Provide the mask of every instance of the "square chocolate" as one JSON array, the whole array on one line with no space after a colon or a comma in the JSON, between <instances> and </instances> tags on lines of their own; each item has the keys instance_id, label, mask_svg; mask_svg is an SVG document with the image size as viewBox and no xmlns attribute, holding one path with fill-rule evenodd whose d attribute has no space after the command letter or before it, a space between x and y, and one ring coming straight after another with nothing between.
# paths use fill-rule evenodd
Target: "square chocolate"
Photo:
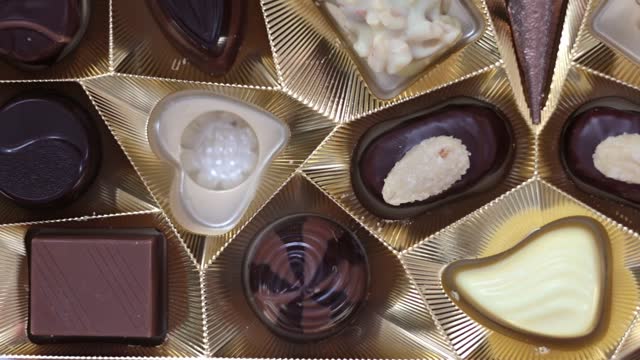
<instances>
[{"instance_id":1,"label":"square chocolate","mask_svg":"<svg viewBox=\"0 0 640 360\"><path fill-rule=\"evenodd\" d=\"M163 342L167 331L167 308L166 241L162 233L152 229L116 230L87 230L35 229L28 232L26 239L29 253L30 292L29 338L36 343L83 342L112 342L153 346Z\"/></svg>"}]
</instances>

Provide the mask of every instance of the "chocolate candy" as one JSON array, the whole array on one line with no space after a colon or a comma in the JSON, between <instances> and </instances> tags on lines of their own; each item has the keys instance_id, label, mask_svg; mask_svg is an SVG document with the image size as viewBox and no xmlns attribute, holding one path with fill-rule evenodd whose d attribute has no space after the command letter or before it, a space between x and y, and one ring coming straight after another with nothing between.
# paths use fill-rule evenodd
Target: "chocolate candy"
<instances>
[{"instance_id":1,"label":"chocolate candy","mask_svg":"<svg viewBox=\"0 0 640 360\"><path fill-rule=\"evenodd\" d=\"M369 281L369 271L365 251L355 235L333 221L317 215L299 214L280 219L260 232L249 249L243 274L246 294L254 310L261 319L273 332L290 340L306 342L317 340L336 334L348 325L367 297Z\"/></svg>"},{"instance_id":2,"label":"chocolate candy","mask_svg":"<svg viewBox=\"0 0 640 360\"><path fill-rule=\"evenodd\" d=\"M385 121L373 127L362 136L354 151L352 163L352 184L356 195L362 204L375 215L382 218L396 220L410 218L460 198L484 191L494 186L508 173L515 148L512 142L512 133L509 123L493 109L475 102L466 104L455 104L413 115ZM470 155L470 165L460 180L440 194L421 201L394 206L385 202L382 193L386 178L397 163L413 148L425 140L440 136L446 136L458 139L465 145Z\"/></svg>"},{"instance_id":3,"label":"chocolate candy","mask_svg":"<svg viewBox=\"0 0 640 360\"><path fill-rule=\"evenodd\" d=\"M101 150L99 136L92 119L85 109L71 99L62 96L44 93L17 97L11 100L0 109L0 193L25 208L62 206L76 199L91 183L97 171Z\"/></svg>"},{"instance_id":4,"label":"chocolate candy","mask_svg":"<svg viewBox=\"0 0 640 360\"><path fill-rule=\"evenodd\" d=\"M228 71L235 61L243 36L243 25L245 18L246 0L147 0L153 14L168 38L191 62L202 70L213 75L222 75Z\"/></svg>"},{"instance_id":5,"label":"chocolate candy","mask_svg":"<svg viewBox=\"0 0 640 360\"><path fill-rule=\"evenodd\" d=\"M29 253L30 293L29 338L36 343L85 342L115 342L128 344L157 345L163 342L167 330L166 241L162 234L152 229L100 230L57 230L35 229L26 234Z\"/></svg>"},{"instance_id":6,"label":"chocolate candy","mask_svg":"<svg viewBox=\"0 0 640 360\"><path fill-rule=\"evenodd\" d=\"M83 36L87 27L90 15L89 6L89 0L5 0L0 7L0 53L5 60L24 68L41 68L55 63L71 52L78 44Z\"/></svg>"},{"instance_id":7,"label":"chocolate candy","mask_svg":"<svg viewBox=\"0 0 640 360\"><path fill-rule=\"evenodd\" d=\"M577 187L588 193L596 194L640 208L640 185L623 182L606 176L597 169L594 163L594 154L598 145L608 138L625 134L640 134L640 112L629 110L620 110L612 107L598 106L577 114L568 123L563 132L562 138L561 153L562 162L569 176Z\"/></svg>"},{"instance_id":8,"label":"chocolate candy","mask_svg":"<svg viewBox=\"0 0 640 360\"><path fill-rule=\"evenodd\" d=\"M509 15L512 25L515 47L523 77L524 85L529 97L528 103L535 123L539 123L541 111L545 103L546 93L550 83L560 35L560 29L566 6L567 0L541 0L537 1L523 0L509 0L508 5Z\"/></svg>"}]
</instances>

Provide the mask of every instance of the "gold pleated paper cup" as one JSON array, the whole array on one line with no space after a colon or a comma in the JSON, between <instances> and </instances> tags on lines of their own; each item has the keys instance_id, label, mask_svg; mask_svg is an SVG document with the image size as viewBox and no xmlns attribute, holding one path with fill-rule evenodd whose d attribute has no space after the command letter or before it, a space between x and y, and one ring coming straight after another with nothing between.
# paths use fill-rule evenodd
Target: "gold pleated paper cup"
<instances>
[{"instance_id":1,"label":"gold pleated paper cup","mask_svg":"<svg viewBox=\"0 0 640 360\"><path fill-rule=\"evenodd\" d=\"M395 106L340 126L320 147L303 166L304 173L313 181L346 211L371 232L395 249L400 250L408 248L526 181L534 175L535 168L534 139L533 125L522 116L504 70L499 68L414 99L400 106ZM516 148L511 168L499 184L487 191L464 198L433 209L410 220L396 221L385 220L374 215L359 201L354 192L351 176L352 154L362 135L373 126L389 119L394 119L438 106L461 97L473 98L495 106L510 123Z\"/></svg>"},{"instance_id":2,"label":"gold pleated paper cup","mask_svg":"<svg viewBox=\"0 0 640 360\"><path fill-rule=\"evenodd\" d=\"M640 274L635 270L640 264L640 236L587 207L542 181L534 179L511 192L402 254L403 261L434 314L438 324L445 333L458 356L462 358L495 359L611 359L621 346L636 316L640 300ZM441 275L443 268L456 260L482 258L500 253L516 245L534 230L556 220L572 216L585 216L595 219L603 225L610 239L611 251L611 274L608 316L602 325L602 333L592 340L570 347L533 339L527 342L521 341L486 327L476 322L453 303L443 289Z\"/></svg>"},{"instance_id":3,"label":"gold pleated paper cup","mask_svg":"<svg viewBox=\"0 0 640 360\"><path fill-rule=\"evenodd\" d=\"M260 212L248 226L224 248L205 270L205 302L208 344L212 357L239 358L388 358L402 359L409 358L432 359L452 358L453 354L443 335L436 327L430 314L411 279L407 275L395 252L371 235L338 207L301 174L291 180ZM290 342L270 332L253 311L245 295L242 274L245 254L254 237L264 227L286 216L300 213L307 214L316 214L329 218L350 230L361 241L367 255L370 269L370 286L368 298L350 324L340 333L332 337L313 343Z\"/></svg>"},{"instance_id":4,"label":"gold pleated paper cup","mask_svg":"<svg viewBox=\"0 0 640 360\"><path fill-rule=\"evenodd\" d=\"M334 122L316 113L289 97L277 91L253 89L141 78L117 75L89 80L84 83L102 116L156 200L168 215L178 230L182 238L202 265L206 264L224 244L235 236L299 167L330 132L334 127ZM245 102L271 113L289 126L291 134L290 140L286 147L271 164L265 173L253 201L237 225L230 232L217 236L206 236L190 233L175 222L169 204L170 189L174 176L174 170L169 164L157 157L150 147L147 135L147 124L150 113L156 104L167 95L182 90L202 90L209 91L214 95L225 95Z\"/></svg>"},{"instance_id":5,"label":"gold pleated paper cup","mask_svg":"<svg viewBox=\"0 0 640 360\"><path fill-rule=\"evenodd\" d=\"M565 84L560 95L558 106L540 132L538 141L539 167L540 177L596 210L635 231L640 231L640 208L591 193L586 192L577 187L562 165L561 152L562 136L563 130L573 114L591 102L605 98L617 98L628 101L632 104L640 104L640 90L630 87L587 70L576 65L569 73Z\"/></svg>"},{"instance_id":6,"label":"gold pleated paper cup","mask_svg":"<svg viewBox=\"0 0 640 360\"><path fill-rule=\"evenodd\" d=\"M106 74L110 71L110 53L109 49L110 25L110 0L91 0L90 5L90 16L86 32L75 49L58 62L44 69L32 70L26 70L18 68L6 62L0 62L0 81L35 80L76 80Z\"/></svg>"},{"instance_id":7,"label":"gold pleated paper cup","mask_svg":"<svg viewBox=\"0 0 640 360\"><path fill-rule=\"evenodd\" d=\"M244 36L236 59L226 76L213 76L191 64L187 58L173 45L174 40L166 37L162 30L162 26L170 26L156 21L146 0L112 0L113 4L113 70L118 73L160 78L245 86L255 88L278 88L276 69L261 7L258 0L247 0L246 17L244 24Z\"/></svg>"},{"instance_id":8,"label":"gold pleated paper cup","mask_svg":"<svg viewBox=\"0 0 640 360\"><path fill-rule=\"evenodd\" d=\"M69 204L61 207L37 209L30 209L21 207L8 198L0 195L0 224L6 224L91 216L133 213L157 209L153 199L113 137L80 84L70 81L61 82L26 82L0 84L0 105L5 103L16 96L32 94L51 93L67 96L75 101L85 109L91 116L100 135L101 157L98 169L94 179L87 190Z\"/></svg>"},{"instance_id":9,"label":"gold pleated paper cup","mask_svg":"<svg viewBox=\"0 0 640 360\"><path fill-rule=\"evenodd\" d=\"M576 15L581 21L579 27L579 34L572 55L572 61L602 75L611 77L636 87L640 86L640 61L635 61L614 44L606 40L602 35L598 35L594 29L594 22L600 10L608 0L574 0L576 11ZM629 28L627 33L632 34L637 33L637 21L634 17L633 9L629 8L630 11L626 12L624 16L618 19L617 24L627 24ZM640 7L635 1L629 1L626 6Z\"/></svg>"},{"instance_id":10,"label":"gold pleated paper cup","mask_svg":"<svg viewBox=\"0 0 640 360\"><path fill-rule=\"evenodd\" d=\"M0 268L3 275L0 279L0 299L4 299L0 308L0 339L0 356L9 358L20 357L32 358L69 357L113 358L132 357L159 357L192 358L205 356L204 330L200 276L195 260L189 253L161 212L156 210L145 214L78 219L71 219L49 222L0 226ZM118 344L88 343L37 345L29 341L27 333L29 310L29 284L27 252L25 246L25 234L31 227L95 229L155 228L163 233L167 241L168 291L168 331L166 339L162 345L154 347L132 346Z\"/></svg>"},{"instance_id":11,"label":"gold pleated paper cup","mask_svg":"<svg viewBox=\"0 0 640 360\"><path fill-rule=\"evenodd\" d=\"M511 40L511 35L506 17L506 8L503 0L471 0L470 4L479 14L484 23L483 31L476 40L445 56L425 70L407 90L390 100L382 100L373 96L356 64L361 60L350 55L349 44L345 44L313 0L262 0L264 11L274 50L274 57L282 84L285 91L314 109L340 122L345 122L388 106L423 94L433 89L442 87L469 77L493 67L508 64L514 84L521 90L521 84ZM528 113L522 91L518 91L521 101L523 113Z\"/></svg>"}]
</instances>

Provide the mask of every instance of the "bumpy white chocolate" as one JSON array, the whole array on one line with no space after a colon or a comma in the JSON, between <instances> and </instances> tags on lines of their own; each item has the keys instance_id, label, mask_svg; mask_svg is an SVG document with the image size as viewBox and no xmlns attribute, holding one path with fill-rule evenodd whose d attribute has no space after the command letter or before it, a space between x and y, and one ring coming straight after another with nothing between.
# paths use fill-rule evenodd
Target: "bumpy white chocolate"
<instances>
[{"instance_id":1,"label":"bumpy white chocolate","mask_svg":"<svg viewBox=\"0 0 640 360\"><path fill-rule=\"evenodd\" d=\"M631 184L640 184L640 134L622 134L624 135L610 137L601 142L597 147L593 155L594 164L597 170L607 177L616 180Z\"/></svg>"},{"instance_id":2,"label":"bumpy white chocolate","mask_svg":"<svg viewBox=\"0 0 640 360\"><path fill-rule=\"evenodd\" d=\"M336 19L352 36L354 49L360 57L366 60L370 68L377 73L385 73L389 75L397 75L403 72L408 66L417 61L433 59L455 45L462 35L462 28L460 22L454 17L447 15L448 10L445 5L449 1L439 0L335 0L342 16Z\"/></svg>"},{"instance_id":3,"label":"bumpy white chocolate","mask_svg":"<svg viewBox=\"0 0 640 360\"><path fill-rule=\"evenodd\" d=\"M600 301L603 281L602 254L594 234L586 227L569 225L542 234L508 256L495 262L459 271L454 278L454 288L458 290L458 295L488 317L507 327L543 336L561 339L582 337L591 334L598 324L602 305Z\"/></svg>"},{"instance_id":4,"label":"bumpy white chocolate","mask_svg":"<svg viewBox=\"0 0 640 360\"><path fill-rule=\"evenodd\" d=\"M436 195L440 194L448 189L463 177L470 167L470 154L464 144L458 138L443 136L426 139L408 151L402 159L396 163L386 178L382 191L383 199L389 204L396 206L417 201L422 201Z\"/></svg>"},{"instance_id":5,"label":"bumpy white chocolate","mask_svg":"<svg viewBox=\"0 0 640 360\"><path fill-rule=\"evenodd\" d=\"M236 187L248 179L255 170L259 155L259 148L258 139L252 127L245 121L233 113L220 111L216 111L203 114L192 122L185 130L182 136L181 144L182 148L181 159L184 170L199 184L211 190L226 190Z\"/></svg>"}]
</instances>

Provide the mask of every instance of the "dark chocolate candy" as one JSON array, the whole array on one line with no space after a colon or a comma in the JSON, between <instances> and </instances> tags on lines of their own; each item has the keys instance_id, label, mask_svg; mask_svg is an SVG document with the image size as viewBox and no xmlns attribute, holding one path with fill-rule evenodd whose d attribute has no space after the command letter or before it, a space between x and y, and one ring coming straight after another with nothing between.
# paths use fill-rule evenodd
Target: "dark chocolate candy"
<instances>
[{"instance_id":1,"label":"dark chocolate candy","mask_svg":"<svg viewBox=\"0 0 640 360\"><path fill-rule=\"evenodd\" d=\"M48 66L61 59L75 48L84 34L88 24L90 15L89 6L89 0L5 0L0 5L0 54L8 61L22 67L33 68Z\"/></svg>"},{"instance_id":2,"label":"dark chocolate candy","mask_svg":"<svg viewBox=\"0 0 640 360\"><path fill-rule=\"evenodd\" d=\"M283 218L270 225L258 234L249 250L243 274L247 296L256 313L273 332L290 340L306 342L318 340L335 334L345 328L364 302L368 294L369 278L368 263L364 249L354 234L335 222L320 216L309 214L300 214Z\"/></svg>"},{"instance_id":3,"label":"dark chocolate candy","mask_svg":"<svg viewBox=\"0 0 640 360\"><path fill-rule=\"evenodd\" d=\"M360 201L370 212L379 217L393 220L408 219L465 196L484 191L494 186L508 173L515 148L509 123L493 109L487 106L474 104L458 104L397 119L387 120L373 127L363 135L355 149L352 162L352 184L356 195ZM464 176L449 189L438 195L423 201L395 206L386 203L382 196L384 181L397 162L401 160L408 151L425 140L436 136L450 136L459 139L467 148L470 154L470 167Z\"/></svg>"},{"instance_id":4,"label":"dark chocolate candy","mask_svg":"<svg viewBox=\"0 0 640 360\"><path fill-rule=\"evenodd\" d=\"M246 0L147 0L154 15L167 36L188 59L202 70L213 75L222 75L228 71L235 61L240 45L242 41L246 7Z\"/></svg>"},{"instance_id":5,"label":"dark chocolate candy","mask_svg":"<svg viewBox=\"0 0 640 360\"><path fill-rule=\"evenodd\" d=\"M157 345L163 342L167 329L166 240L160 232L152 229L104 230L56 230L36 229L29 232L26 239L29 251L30 291L29 336L34 343L86 342L115 342L128 344Z\"/></svg>"},{"instance_id":6,"label":"dark chocolate candy","mask_svg":"<svg viewBox=\"0 0 640 360\"><path fill-rule=\"evenodd\" d=\"M609 137L627 134L640 134L640 112L620 110L614 108L601 106L592 108L578 114L569 120L563 132L561 150L562 162L569 176L579 188L588 193L593 193L620 201L633 206L640 207L640 185L627 183L607 177L595 167L593 157L595 150L600 143Z\"/></svg>"},{"instance_id":7,"label":"dark chocolate candy","mask_svg":"<svg viewBox=\"0 0 640 360\"><path fill-rule=\"evenodd\" d=\"M540 123L541 110L544 106L547 92L551 79L561 32L561 26L565 11L567 0L508 0L508 10L511 21L516 51L532 116L535 123Z\"/></svg>"},{"instance_id":8,"label":"dark chocolate candy","mask_svg":"<svg viewBox=\"0 0 640 360\"><path fill-rule=\"evenodd\" d=\"M100 145L99 136L92 119L85 109L71 99L57 95L47 94L21 96L13 99L0 108L0 193L23 207L45 207L62 206L74 200L84 192L95 177L100 160Z\"/></svg>"}]
</instances>

